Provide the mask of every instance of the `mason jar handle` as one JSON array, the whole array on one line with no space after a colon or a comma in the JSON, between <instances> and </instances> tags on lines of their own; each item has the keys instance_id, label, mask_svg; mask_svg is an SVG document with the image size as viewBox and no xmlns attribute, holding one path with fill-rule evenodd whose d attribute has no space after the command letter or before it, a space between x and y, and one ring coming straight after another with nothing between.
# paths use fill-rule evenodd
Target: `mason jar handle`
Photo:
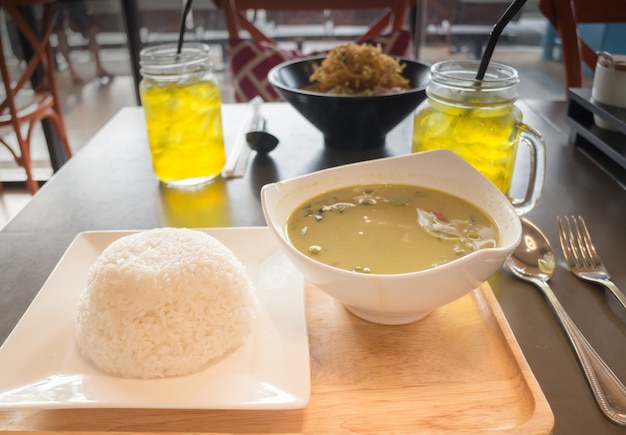
<instances>
[{"instance_id":1,"label":"mason jar handle","mask_svg":"<svg viewBox=\"0 0 626 435\"><path fill-rule=\"evenodd\" d=\"M543 187L545 175L546 157L546 150L545 143L541 135L534 129L526 124L520 123L517 127L520 133L519 142L523 143L527 146L530 157L530 167L529 180L524 198L511 198L511 202L519 216L524 215L534 208L540 197Z\"/></svg>"}]
</instances>

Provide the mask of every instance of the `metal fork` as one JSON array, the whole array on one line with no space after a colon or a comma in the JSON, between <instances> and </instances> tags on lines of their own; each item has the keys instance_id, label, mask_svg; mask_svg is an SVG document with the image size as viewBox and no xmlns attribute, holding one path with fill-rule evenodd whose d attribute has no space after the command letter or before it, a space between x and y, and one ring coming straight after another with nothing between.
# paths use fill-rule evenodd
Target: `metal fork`
<instances>
[{"instance_id":1,"label":"metal fork","mask_svg":"<svg viewBox=\"0 0 626 435\"><path fill-rule=\"evenodd\" d=\"M584 220L581 216L577 218L573 216L570 218L566 217L562 218L557 216L557 221L561 245L565 258L572 273L580 279L605 286L618 300L626 310L626 297L610 279L610 275L604 266L596 251Z\"/></svg>"}]
</instances>

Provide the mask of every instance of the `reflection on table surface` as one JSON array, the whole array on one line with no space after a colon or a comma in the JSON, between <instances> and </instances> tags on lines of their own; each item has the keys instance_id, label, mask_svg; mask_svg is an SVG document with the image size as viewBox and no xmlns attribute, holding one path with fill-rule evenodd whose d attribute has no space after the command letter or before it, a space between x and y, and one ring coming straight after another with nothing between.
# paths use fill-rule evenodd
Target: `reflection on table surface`
<instances>
[{"instance_id":1,"label":"reflection on table surface","mask_svg":"<svg viewBox=\"0 0 626 435\"><path fill-rule=\"evenodd\" d=\"M289 178L327 167L367 159L409 153L412 124L409 119L391 132L385 147L366 153L339 152L324 148L321 134L286 104L274 103L265 107L269 115L268 130L280 139L280 145L267 156L252 156L246 177L239 179L220 180L198 191L175 191L160 186L152 173L141 107L123 109L35 196L30 204L0 232L0 334L5 340L75 236L81 231L142 229L163 226L210 227L240 227L264 225L259 196L260 188L266 183ZM568 143L568 130L564 122L566 102L520 101L525 121L543 134L548 147L546 184L538 207L526 216L543 230L557 249L557 272L551 283L557 296L577 325L622 381L626 381L626 317L617 303L600 288L580 281L568 271L558 245L556 215L584 215L600 254L618 286L626 288L626 270L623 266L626 243L626 190L576 147ZM554 434L622 433L626 431L603 418L595 403L565 336L547 305L537 290L515 279L504 269L491 278L489 283L523 352L555 415ZM0 427L4 429L95 430L147 430L136 419L139 412L120 410L114 413L103 411L99 414L110 420L100 426L89 418L89 414L49 411L38 413L0 411ZM224 105L224 117L227 146L231 146L245 106ZM166 414L168 418L207 424L195 427L200 431L212 429L201 412L181 411ZM290 411L292 426L271 428L275 432L299 432L308 416L306 410ZM252 411L245 429L254 431L253 419L276 418ZM222 411L219 418L235 418L230 411ZM214 428L228 431L228 424Z\"/></svg>"}]
</instances>

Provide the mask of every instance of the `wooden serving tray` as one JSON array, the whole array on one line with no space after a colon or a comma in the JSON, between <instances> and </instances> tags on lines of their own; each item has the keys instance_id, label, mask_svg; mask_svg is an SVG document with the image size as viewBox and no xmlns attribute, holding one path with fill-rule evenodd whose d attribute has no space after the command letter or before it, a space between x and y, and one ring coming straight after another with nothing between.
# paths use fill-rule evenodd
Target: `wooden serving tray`
<instances>
[{"instance_id":1,"label":"wooden serving tray","mask_svg":"<svg viewBox=\"0 0 626 435\"><path fill-rule=\"evenodd\" d=\"M454 302L436 310L425 318L413 324L402 326L384 326L372 324L353 316L339 303L311 285L307 285L307 316L311 356L311 401L305 409L278 411L231 411L130 409L30 410L0 412L0 429L34 431L108 433L112 432L161 433L328 433L339 434L370 433L383 434L448 432L453 433L550 433L554 424L553 414L519 347L488 284Z\"/></svg>"}]
</instances>

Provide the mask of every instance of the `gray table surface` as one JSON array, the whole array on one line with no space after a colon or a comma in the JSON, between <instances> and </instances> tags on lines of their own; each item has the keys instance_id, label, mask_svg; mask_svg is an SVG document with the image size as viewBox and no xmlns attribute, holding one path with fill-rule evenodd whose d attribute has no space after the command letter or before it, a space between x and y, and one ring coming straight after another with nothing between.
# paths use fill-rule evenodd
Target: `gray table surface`
<instances>
[{"instance_id":1,"label":"gray table surface","mask_svg":"<svg viewBox=\"0 0 626 435\"><path fill-rule=\"evenodd\" d=\"M142 109L137 107L123 109L41 189L28 206L0 231L0 342L4 342L75 236L81 231L144 229L165 226L212 227L265 225L258 193L262 185L335 165L367 159L409 153L412 124L406 121L389 134L386 147L367 153L348 153L324 149L321 134L287 104L274 103L265 105L270 116L268 127L282 142L267 158L252 156L246 178L219 180L200 192L186 192L163 188L153 175L148 152ZM566 102L519 101L527 122L542 133L546 141L548 166L544 191L538 207L526 216L544 229L556 249L558 269L551 286L569 314L622 381L626 383L626 315L603 289L581 282L568 272L558 245L556 215L584 215L601 256L618 286L626 290L626 190L577 148L568 142L568 130L564 122ZM490 279L490 283L512 329L555 415L554 434L626 433L626 429L612 424L600 414L565 335L537 289L514 279L504 268ZM233 142L245 105L225 105L223 110L227 145ZM11 414L3 410L0 414L0 429L16 429Z\"/></svg>"}]
</instances>

